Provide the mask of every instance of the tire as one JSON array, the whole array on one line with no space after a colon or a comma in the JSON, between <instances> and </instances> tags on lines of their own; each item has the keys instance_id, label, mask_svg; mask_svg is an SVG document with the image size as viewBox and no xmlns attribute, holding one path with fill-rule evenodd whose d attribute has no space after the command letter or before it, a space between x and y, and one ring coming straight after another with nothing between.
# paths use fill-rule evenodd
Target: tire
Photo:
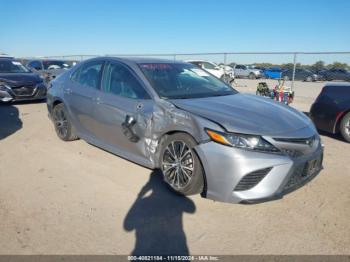
<instances>
[{"instance_id":1,"label":"tire","mask_svg":"<svg viewBox=\"0 0 350 262\"><path fill-rule=\"evenodd\" d=\"M54 106L52 113L52 117L54 124L56 133L59 138L64 141L72 141L78 139L77 134L76 136L74 128L72 125L70 121L65 107L63 103L61 103Z\"/></svg>"},{"instance_id":2,"label":"tire","mask_svg":"<svg viewBox=\"0 0 350 262\"><path fill-rule=\"evenodd\" d=\"M192 137L184 133L177 133L168 136L161 142L160 161L160 165L164 180L173 191L182 195L190 195L202 193L204 186L204 172L200 161L196 153L193 149L197 144ZM182 161L178 159L182 157Z\"/></svg>"},{"instance_id":3,"label":"tire","mask_svg":"<svg viewBox=\"0 0 350 262\"><path fill-rule=\"evenodd\" d=\"M283 76L283 80L285 81L289 81L289 77L287 76Z\"/></svg>"},{"instance_id":4,"label":"tire","mask_svg":"<svg viewBox=\"0 0 350 262\"><path fill-rule=\"evenodd\" d=\"M250 73L248 77L248 78L254 80L252 79L256 79L256 77L254 73Z\"/></svg>"},{"instance_id":5,"label":"tire","mask_svg":"<svg viewBox=\"0 0 350 262\"><path fill-rule=\"evenodd\" d=\"M309 76L307 77L306 78L306 82L312 82L313 80L314 79L310 76Z\"/></svg>"},{"instance_id":6,"label":"tire","mask_svg":"<svg viewBox=\"0 0 350 262\"><path fill-rule=\"evenodd\" d=\"M346 141L350 143L350 112L348 112L342 119L340 125L340 131L342 136Z\"/></svg>"}]
</instances>

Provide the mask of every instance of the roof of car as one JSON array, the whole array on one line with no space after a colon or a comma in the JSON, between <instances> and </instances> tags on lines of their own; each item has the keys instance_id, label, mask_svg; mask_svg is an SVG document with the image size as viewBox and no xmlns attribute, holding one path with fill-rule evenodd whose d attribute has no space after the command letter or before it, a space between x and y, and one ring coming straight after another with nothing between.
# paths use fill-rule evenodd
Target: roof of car
<instances>
[{"instance_id":1,"label":"roof of car","mask_svg":"<svg viewBox=\"0 0 350 262\"><path fill-rule=\"evenodd\" d=\"M0 56L0 59L3 60L14 60L14 57L4 56Z\"/></svg>"},{"instance_id":2,"label":"roof of car","mask_svg":"<svg viewBox=\"0 0 350 262\"><path fill-rule=\"evenodd\" d=\"M101 59L101 58L110 59L114 59L123 62L131 62L139 64L140 63L175 63L180 64L185 62L181 61L168 59L150 58L146 57L95 57Z\"/></svg>"},{"instance_id":3,"label":"roof of car","mask_svg":"<svg viewBox=\"0 0 350 262\"><path fill-rule=\"evenodd\" d=\"M211 63L215 64L216 63L206 60L194 60L190 59L192 60L185 60L184 62L190 63L195 62L202 62Z\"/></svg>"},{"instance_id":4,"label":"roof of car","mask_svg":"<svg viewBox=\"0 0 350 262\"><path fill-rule=\"evenodd\" d=\"M338 82L333 82L331 83L327 83L326 82L325 87L328 86L343 86L350 87L350 83Z\"/></svg>"}]
</instances>

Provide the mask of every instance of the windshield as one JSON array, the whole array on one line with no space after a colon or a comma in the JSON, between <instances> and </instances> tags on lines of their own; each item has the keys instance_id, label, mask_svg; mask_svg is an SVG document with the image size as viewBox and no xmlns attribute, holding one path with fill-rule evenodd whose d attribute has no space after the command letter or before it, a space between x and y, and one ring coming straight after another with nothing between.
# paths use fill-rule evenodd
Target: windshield
<instances>
[{"instance_id":1,"label":"windshield","mask_svg":"<svg viewBox=\"0 0 350 262\"><path fill-rule=\"evenodd\" d=\"M19 62L18 61L8 60L1 60L0 58L0 73L28 73L31 71L28 69Z\"/></svg>"},{"instance_id":2,"label":"windshield","mask_svg":"<svg viewBox=\"0 0 350 262\"><path fill-rule=\"evenodd\" d=\"M70 67L66 62L62 61L58 61L54 60L55 61L45 60L47 61L43 61L43 65L45 70L50 69L66 69Z\"/></svg>"},{"instance_id":3,"label":"windshield","mask_svg":"<svg viewBox=\"0 0 350 262\"><path fill-rule=\"evenodd\" d=\"M223 82L201 69L191 64L163 63L141 63L139 66L154 89L161 98L172 99L184 99L205 97L229 95L235 94L238 92Z\"/></svg>"}]
</instances>

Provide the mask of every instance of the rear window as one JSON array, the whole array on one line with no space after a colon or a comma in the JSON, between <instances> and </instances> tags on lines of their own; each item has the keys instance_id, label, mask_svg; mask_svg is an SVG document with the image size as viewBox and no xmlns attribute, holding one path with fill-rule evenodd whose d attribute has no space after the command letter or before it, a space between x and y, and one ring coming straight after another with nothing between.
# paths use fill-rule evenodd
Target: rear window
<instances>
[{"instance_id":1,"label":"rear window","mask_svg":"<svg viewBox=\"0 0 350 262\"><path fill-rule=\"evenodd\" d=\"M322 91L322 95L327 97L330 98L336 102L340 103L341 102L350 99L350 84L349 86L343 85L335 85L333 86L325 86Z\"/></svg>"}]
</instances>

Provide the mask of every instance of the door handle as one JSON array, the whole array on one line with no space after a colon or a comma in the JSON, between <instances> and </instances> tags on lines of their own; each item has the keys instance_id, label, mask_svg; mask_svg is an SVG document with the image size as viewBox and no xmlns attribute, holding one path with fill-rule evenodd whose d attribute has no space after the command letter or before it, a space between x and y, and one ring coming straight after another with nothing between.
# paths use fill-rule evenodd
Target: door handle
<instances>
[{"instance_id":1,"label":"door handle","mask_svg":"<svg viewBox=\"0 0 350 262\"><path fill-rule=\"evenodd\" d=\"M91 99L93 100L93 102L97 103L95 104L100 104L101 102L101 101L100 97L95 97Z\"/></svg>"}]
</instances>

